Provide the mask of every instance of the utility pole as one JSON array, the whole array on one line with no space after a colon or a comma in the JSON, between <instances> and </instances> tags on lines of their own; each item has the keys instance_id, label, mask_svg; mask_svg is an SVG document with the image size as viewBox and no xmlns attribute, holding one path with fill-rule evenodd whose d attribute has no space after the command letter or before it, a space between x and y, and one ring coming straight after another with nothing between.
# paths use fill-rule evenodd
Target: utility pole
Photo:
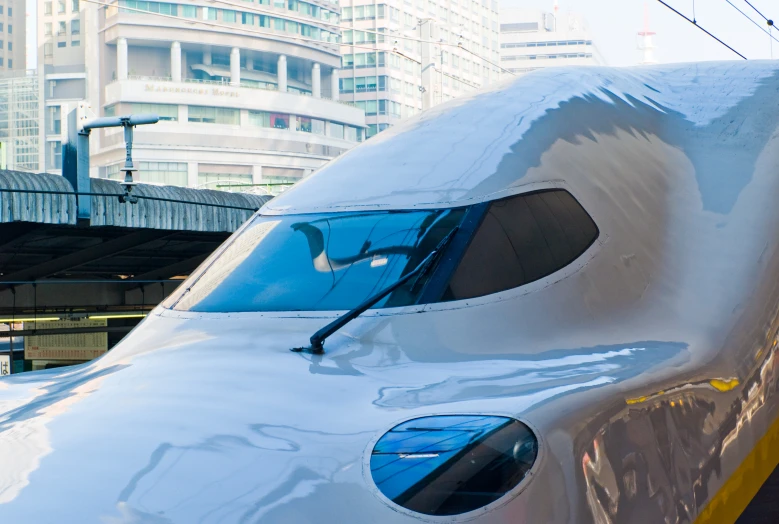
<instances>
[{"instance_id":1,"label":"utility pole","mask_svg":"<svg viewBox=\"0 0 779 524\"><path fill-rule=\"evenodd\" d=\"M422 110L430 109L435 103L434 98L435 77L436 71L433 44L437 39L437 27L432 19L424 19L420 21L421 55L421 85L420 89L422 92Z\"/></svg>"}]
</instances>

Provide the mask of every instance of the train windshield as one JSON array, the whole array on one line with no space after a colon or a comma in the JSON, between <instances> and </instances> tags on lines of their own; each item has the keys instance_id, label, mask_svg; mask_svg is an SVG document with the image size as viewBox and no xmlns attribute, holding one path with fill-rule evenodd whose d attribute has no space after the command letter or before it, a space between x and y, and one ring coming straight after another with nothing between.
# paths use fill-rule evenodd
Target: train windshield
<instances>
[{"instance_id":1,"label":"train windshield","mask_svg":"<svg viewBox=\"0 0 779 524\"><path fill-rule=\"evenodd\" d=\"M192 277L196 280L175 304L175 309L203 312L285 311L343 310L350 309L415 269L461 221L466 210L458 209L391 212L375 212L273 216L257 216L224 250L212 263ZM398 307L416 303L430 274L415 285L414 279L377 303L375 307Z\"/></svg>"},{"instance_id":2,"label":"train windshield","mask_svg":"<svg viewBox=\"0 0 779 524\"><path fill-rule=\"evenodd\" d=\"M164 305L175 309L206 312L350 310L410 273L429 255L450 232L456 230L435 266L418 279L414 277L374 305L379 308L475 298L519 287L547 276L570 264L594 243L598 236L598 227L577 200L565 190L552 189L527 193L455 209L270 216L257 216L214 257L191 277L187 288L175 293Z\"/></svg>"}]
</instances>

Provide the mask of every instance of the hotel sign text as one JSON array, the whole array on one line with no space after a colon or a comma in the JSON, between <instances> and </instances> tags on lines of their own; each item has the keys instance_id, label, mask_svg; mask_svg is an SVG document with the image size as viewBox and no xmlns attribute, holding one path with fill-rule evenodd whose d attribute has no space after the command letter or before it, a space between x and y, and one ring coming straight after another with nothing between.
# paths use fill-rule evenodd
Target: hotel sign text
<instances>
[{"instance_id":1,"label":"hotel sign text","mask_svg":"<svg viewBox=\"0 0 779 524\"><path fill-rule=\"evenodd\" d=\"M176 87L163 85L147 84L145 86L145 91L150 92L161 92L185 94L207 95L211 96L232 97L238 98L240 94L236 91L226 90L219 87Z\"/></svg>"}]
</instances>

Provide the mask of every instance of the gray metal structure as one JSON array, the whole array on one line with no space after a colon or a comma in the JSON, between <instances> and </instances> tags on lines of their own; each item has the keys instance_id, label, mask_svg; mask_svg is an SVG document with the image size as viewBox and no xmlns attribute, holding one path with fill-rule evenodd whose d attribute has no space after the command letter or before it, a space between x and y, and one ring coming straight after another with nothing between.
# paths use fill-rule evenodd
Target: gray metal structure
<instances>
[{"instance_id":1,"label":"gray metal structure","mask_svg":"<svg viewBox=\"0 0 779 524\"><path fill-rule=\"evenodd\" d=\"M181 282L165 280L190 273L222 242L271 197L265 196L142 184L133 187L136 204L119 201L126 193L123 185L113 180L89 179L89 192L79 195L64 176L0 171L0 315L7 316L24 311L67 311L84 307L94 309L156 305ZM78 198L82 200L81 211L89 210L88 218L78 217ZM158 280L156 284L138 281Z\"/></svg>"},{"instance_id":2,"label":"gray metal structure","mask_svg":"<svg viewBox=\"0 0 779 524\"><path fill-rule=\"evenodd\" d=\"M779 337L779 181L776 170L779 159L779 67L773 62L738 62L627 69L584 68L538 71L490 90L437 107L361 145L262 208L261 215L453 208L548 188L566 188L592 216L600 232L597 240L571 265L528 285L469 300L369 310L328 339L325 355L289 352L343 311L196 312L161 306L104 358L82 366L0 380L0 514L7 522L306 523L428 522L537 523L733 522L779 459L777 344ZM370 451L382 435L403 421L443 413L511 416L527 424L538 438L538 456L529 474L507 495L475 512L438 518L409 511L382 496L370 476ZM247 256L240 231L201 267L215 287ZM234 243L233 258L220 256ZM199 273L181 287L195 286Z\"/></svg>"},{"instance_id":3,"label":"gray metal structure","mask_svg":"<svg viewBox=\"0 0 779 524\"><path fill-rule=\"evenodd\" d=\"M212 232L233 232L252 215L253 211L272 198L268 196L145 184L137 184L132 192L140 197L137 204L122 203L119 199L125 192L121 183L111 180L92 178L87 197L90 201L88 223L94 227L113 226L117 227ZM76 225L78 221L76 189L65 177L57 175L0 171L0 223L22 222L43 224Z\"/></svg>"}]
</instances>

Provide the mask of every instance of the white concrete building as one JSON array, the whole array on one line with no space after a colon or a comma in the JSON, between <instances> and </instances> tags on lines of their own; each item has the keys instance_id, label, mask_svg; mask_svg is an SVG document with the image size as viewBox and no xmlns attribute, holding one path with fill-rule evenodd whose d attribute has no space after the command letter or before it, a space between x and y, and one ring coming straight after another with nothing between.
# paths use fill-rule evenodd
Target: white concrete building
<instances>
[{"instance_id":1,"label":"white concrete building","mask_svg":"<svg viewBox=\"0 0 779 524\"><path fill-rule=\"evenodd\" d=\"M582 15L573 13L546 12L517 9L501 9L500 39L501 65L511 73L519 74L546 67L555 67L571 65L604 65L605 61L594 43L585 19Z\"/></svg>"},{"instance_id":2,"label":"white concrete building","mask_svg":"<svg viewBox=\"0 0 779 524\"><path fill-rule=\"evenodd\" d=\"M26 71L26 7L25 0L6 0L0 3L0 72L4 72L9 70Z\"/></svg>"},{"instance_id":3,"label":"white concrete building","mask_svg":"<svg viewBox=\"0 0 779 524\"><path fill-rule=\"evenodd\" d=\"M99 116L139 113L158 113L161 123L136 128L133 154L140 181L196 187L200 186L224 188L224 184L281 183L296 181L363 139L365 122L363 111L338 101L339 35L339 7L328 0L186 1L172 3L120 0L107 8L84 2L79 10L39 15L39 62L44 81L40 83L46 121L46 145L42 160L48 172L60 172L62 138L66 136L65 116L78 100L86 99ZM119 128L94 132L90 142L93 176L120 177L119 167L124 158L124 144ZM58 28L57 34L46 34L46 23Z\"/></svg>"},{"instance_id":4,"label":"white concrete building","mask_svg":"<svg viewBox=\"0 0 779 524\"><path fill-rule=\"evenodd\" d=\"M500 79L498 37L498 2L494 0L341 0L342 16L341 25L343 66L340 83L341 98L364 110L370 136L423 109ZM422 36L434 43L426 52L421 42ZM424 97L430 98L423 104Z\"/></svg>"}]
</instances>

